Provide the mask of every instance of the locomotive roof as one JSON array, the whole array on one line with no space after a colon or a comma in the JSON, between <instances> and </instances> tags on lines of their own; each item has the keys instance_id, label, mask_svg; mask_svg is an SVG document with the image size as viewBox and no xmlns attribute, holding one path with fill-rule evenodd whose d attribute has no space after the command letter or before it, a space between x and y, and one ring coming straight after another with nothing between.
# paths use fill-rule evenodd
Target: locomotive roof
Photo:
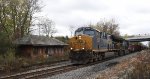
<instances>
[{"instance_id":1,"label":"locomotive roof","mask_svg":"<svg viewBox=\"0 0 150 79\"><path fill-rule=\"evenodd\" d=\"M113 40L114 41L118 42L122 42L126 39L121 38L120 36L112 35L111 36ZM75 31L79 31L84 29L88 29L95 30L99 32L102 32L96 29L97 28L87 27L81 27L79 28ZM108 35L110 35L109 33Z\"/></svg>"},{"instance_id":2,"label":"locomotive roof","mask_svg":"<svg viewBox=\"0 0 150 79\"><path fill-rule=\"evenodd\" d=\"M100 31L94 28L90 27L81 27L79 28L75 31L79 31L84 29L88 29L95 30L99 32L100 32Z\"/></svg>"},{"instance_id":3,"label":"locomotive roof","mask_svg":"<svg viewBox=\"0 0 150 79\"><path fill-rule=\"evenodd\" d=\"M54 38L52 38L44 36L32 35L28 35L30 36L26 36L22 38L16 40L14 43L18 45L28 45L41 46L63 46L68 44L65 44L65 43Z\"/></svg>"}]
</instances>

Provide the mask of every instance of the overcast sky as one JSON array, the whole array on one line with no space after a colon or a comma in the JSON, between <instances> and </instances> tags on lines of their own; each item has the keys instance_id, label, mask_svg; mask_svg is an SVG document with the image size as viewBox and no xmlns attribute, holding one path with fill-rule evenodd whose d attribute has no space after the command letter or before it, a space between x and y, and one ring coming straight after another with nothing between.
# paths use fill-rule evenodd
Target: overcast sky
<instances>
[{"instance_id":1,"label":"overcast sky","mask_svg":"<svg viewBox=\"0 0 150 79\"><path fill-rule=\"evenodd\" d=\"M43 0L43 5L45 5L42 9L42 13L41 11L40 16L45 16L53 20L55 23L56 28L58 32L56 35L60 35L58 36L64 35L62 36L70 35L69 26L72 25L77 26L81 26L87 24L93 24L101 20L106 19L112 19L112 18L116 20L116 23L118 23L120 28L120 31L122 35L127 34L131 35L134 34L136 35L141 34L150 33L150 0Z\"/></svg>"}]
</instances>

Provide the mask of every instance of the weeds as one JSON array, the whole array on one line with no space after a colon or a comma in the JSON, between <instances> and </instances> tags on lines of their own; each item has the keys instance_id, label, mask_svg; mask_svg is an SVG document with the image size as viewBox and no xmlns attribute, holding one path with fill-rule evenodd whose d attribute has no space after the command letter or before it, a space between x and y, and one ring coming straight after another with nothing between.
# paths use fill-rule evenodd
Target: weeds
<instances>
[{"instance_id":1,"label":"weeds","mask_svg":"<svg viewBox=\"0 0 150 79\"><path fill-rule=\"evenodd\" d=\"M50 56L46 59L40 58L36 59L32 59L21 57L19 57L15 55L15 51L12 49L11 49L7 51L8 52L2 55L0 55L0 71L4 72L3 71L9 72L14 70L18 70L24 68L26 68L32 66L44 64L53 63L58 61L67 60L68 60L68 55L66 54L63 56L58 56L60 57L56 56Z\"/></svg>"},{"instance_id":2,"label":"weeds","mask_svg":"<svg viewBox=\"0 0 150 79\"><path fill-rule=\"evenodd\" d=\"M131 74L131 78L134 79L150 79L150 51L146 51L148 52L143 52L145 53L140 55L136 58L138 58L138 62L134 64L134 68L135 67L132 72Z\"/></svg>"},{"instance_id":3,"label":"weeds","mask_svg":"<svg viewBox=\"0 0 150 79\"><path fill-rule=\"evenodd\" d=\"M106 70L106 71L101 73L97 79L113 79L111 78L120 79L150 79L150 50L145 50L147 51L143 51L139 54L138 55L131 58L123 61L119 64L114 67L113 67L110 69Z\"/></svg>"}]
</instances>

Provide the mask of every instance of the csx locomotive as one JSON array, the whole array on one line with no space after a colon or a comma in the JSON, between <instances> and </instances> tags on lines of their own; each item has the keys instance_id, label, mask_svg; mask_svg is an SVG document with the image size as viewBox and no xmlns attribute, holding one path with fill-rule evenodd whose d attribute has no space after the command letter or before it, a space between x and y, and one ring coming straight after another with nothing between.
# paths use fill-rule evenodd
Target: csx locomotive
<instances>
[{"instance_id":1,"label":"csx locomotive","mask_svg":"<svg viewBox=\"0 0 150 79\"><path fill-rule=\"evenodd\" d=\"M82 28L78 28L75 32L75 33L74 37L70 38L69 42L70 52L70 58L72 63L77 64L87 64L85 63L101 60L104 58L105 58L105 54L108 52L115 52L115 55L120 55L125 53L128 52L128 42L123 39L119 37L113 36L115 35L110 35L104 32L101 32L91 27L80 27Z\"/></svg>"}]
</instances>

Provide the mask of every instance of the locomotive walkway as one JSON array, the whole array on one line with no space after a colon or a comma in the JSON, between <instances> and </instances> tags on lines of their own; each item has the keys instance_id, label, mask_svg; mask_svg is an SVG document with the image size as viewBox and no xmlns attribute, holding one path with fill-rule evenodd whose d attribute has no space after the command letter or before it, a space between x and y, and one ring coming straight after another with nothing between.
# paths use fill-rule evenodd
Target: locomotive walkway
<instances>
[{"instance_id":1,"label":"locomotive walkway","mask_svg":"<svg viewBox=\"0 0 150 79\"><path fill-rule=\"evenodd\" d=\"M127 38L125 39L131 42L139 42L146 41L150 41L150 35L146 35L144 36L137 36L129 38Z\"/></svg>"}]
</instances>

